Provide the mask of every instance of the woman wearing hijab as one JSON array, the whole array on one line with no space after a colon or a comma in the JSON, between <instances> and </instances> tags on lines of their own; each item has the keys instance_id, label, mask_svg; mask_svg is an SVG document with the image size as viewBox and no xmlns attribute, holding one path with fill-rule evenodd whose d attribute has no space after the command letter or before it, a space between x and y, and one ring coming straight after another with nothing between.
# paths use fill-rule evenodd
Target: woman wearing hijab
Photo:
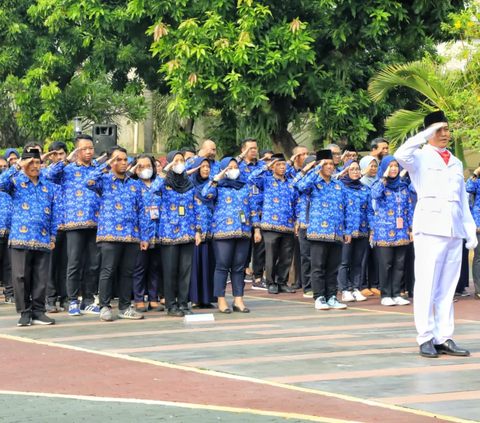
<instances>
[{"instance_id":1,"label":"woman wearing hijab","mask_svg":"<svg viewBox=\"0 0 480 423\"><path fill-rule=\"evenodd\" d=\"M372 156L366 156L360 160L359 164L361 172L361 180L360 178L361 183L369 188L371 188L375 182L379 179L378 174L378 162L376 158Z\"/></svg>"},{"instance_id":2,"label":"woman wearing hijab","mask_svg":"<svg viewBox=\"0 0 480 423\"><path fill-rule=\"evenodd\" d=\"M210 303L218 301L213 294L213 285L215 266L215 257L211 241L211 228L213 213L215 208L213 199L208 199L202 195L202 190L208 183L211 169L209 160L204 157L199 157L194 160L193 167L193 172L190 177L195 189L196 203L200 210L202 233L202 242L194 247L191 281L189 298L193 308L198 308L209 309L215 307Z\"/></svg>"},{"instance_id":3,"label":"woman wearing hijab","mask_svg":"<svg viewBox=\"0 0 480 423\"><path fill-rule=\"evenodd\" d=\"M162 202L160 213L159 236L160 240L165 294L165 306L170 316L179 317L192 313L188 306L188 302L194 243L200 243L202 230L200 211L195 198L195 188L185 171L185 161L181 152L173 151L168 153L164 172L159 175L151 186L152 193L162 196Z\"/></svg>"},{"instance_id":4,"label":"woman wearing hijab","mask_svg":"<svg viewBox=\"0 0 480 423\"><path fill-rule=\"evenodd\" d=\"M158 302L159 292L161 297L163 297L163 281L161 277L161 264L160 245L158 244L159 226L160 217L159 212L161 205L161 197L153 194L151 187L157 175L156 171L155 160L150 156L146 154L141 154L135 158L131 165L130 171L138 182L145 207L145 212L150 223L151 229L151 236L149 242L149 248L138 253L136 266L133 277L134 279L134 299L137 311L142 312L146 312L149 310L160 311L164 310L163 306ZM145 296L148 296L148 306L145 302Z\"/></svg>"},{"instance_id":5,"label":"woman wearing hijab","mask_svg":"<svg viewBox=\"0 0 480 423\"><path fill-rule=\"evenodd\" d=\"M345 235L350 235L352 239L351 243L344 243L342 249L342 260L338 274L338 280L339 288L342 293L342 298L343 302L364 301L367 299L360 291L361 284L364 271L363 267L369 244L369 231L373 225L373 209L371 205L371 200L370 189L363 185L360 179L361 174L359 164L356 160L350 160L345 163L345 168L347 172L340 180L346 188L345 231Z\"/></svg>"},{"instance_id":6,"label":"woman wearing hijab","mask_svg":"<svg viewBox=\"0 0 480 423\"><path fill-rule=\"evenodd\" d=\"M413 210L408 187L400 182L400 170L398 162L393 156L386 156L382 161L380 167L381 179L372 186L372 198L376 203L375 215L373 229L373 244L378 247L380 288L382 299L381 304L385 306L406 305L411 303L401 297L401 291L407 247L412 237L412 227Z\"/></svg>"},{"instance_id":7,"label":"woman wearing hijab","mask_svg":"<svg viewBox=\"0 0 480 423\"><path fill-rule=\"evenodd\" d=\"M236 159L229 157L222 159L220 165L220 173L213 178L211 182L203 188L202 194L206 199L215 201L215 206L212 225L213 247L215 253L216 265L214 277L214 295L218 297L218 308L221 313L232 313L228 307L225 296L228 272L230 272L232 289L234 300L231 306L234 312L249 313L249 309L245 307L243 300L244 290L244 275L252 230L252 226L255 226L254 241L258 243L261 239L258 216L255 203L249 185L239 177L240 172Z\"/></svg>"}]
</instances>

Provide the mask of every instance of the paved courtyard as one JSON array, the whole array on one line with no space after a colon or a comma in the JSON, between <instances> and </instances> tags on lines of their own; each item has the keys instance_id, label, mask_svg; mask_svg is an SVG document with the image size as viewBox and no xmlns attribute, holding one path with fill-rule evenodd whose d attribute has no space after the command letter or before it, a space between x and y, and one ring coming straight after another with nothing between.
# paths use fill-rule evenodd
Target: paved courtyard
<instances>
[{"instance_id":1,"label":"paved courtyard","mask_svg":"<svg viewBox=\"0 0 480 423\"><path fill-rule=\"evenodd\" d=\"M56 314L57 324L51 327L18 328L14 307L5 305L0 296L0 422L79 422L96 420L104 422L162 421L175 422L365 422L402 422L415 423L480 421L480 304L471 297L459 299L455 306L456 320L456 341L473 352L469 358L443 356L436 360L422 358L417 353L412 307L381 307L377 298L353 305L348 310L320 312L313 309L313 300L304 299L301 294L272 296L262 291L252 291L247 283L245 303L253 310L250 314L215 315L215 322L189 324L161 313L148 312L144 321L117 320L112 323L100 323L97 316L68 317L65 312Z\"/></svg>"}]
</instances>

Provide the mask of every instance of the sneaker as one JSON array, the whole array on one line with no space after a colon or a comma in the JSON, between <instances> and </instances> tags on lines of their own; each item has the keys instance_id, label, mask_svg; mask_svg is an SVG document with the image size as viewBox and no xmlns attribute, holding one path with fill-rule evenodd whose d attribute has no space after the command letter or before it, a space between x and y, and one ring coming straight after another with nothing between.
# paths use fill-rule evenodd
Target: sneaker
<instances>
[{"instance_id":1,"label":"sneaker","mask_svg":"<svg viewBox=\"0 0 480 423\"><path fill-rule=\"evenodd\" d=\"M352 291L348 290L346 290L342 292L342 301L347 302L352 302L356 301L355 297L353 296Z\"/></svg>"},{"instance_id":2,"label":"sneaker","mask_svg":"<svg viewBox=\"0 0 480 423\"><path fill-rule=\"evenodd\" d=\"M330 307L328 305L324 296L320 296L322 297L318 297L315 301L315 309L320 310L329 310Z\"/></svg>"},{"instance_id":3,"label":"sneaker","mask_svg":"<svg viewBox=\"0 0 480 423\"><path fill-rule=\"evenodd\" d=\"M352 293L353 297L354 297L355 301L366 301L367 299L366 297L362 295L362 294L358 289L354 289Z\"/></svg>"},{"instance_id":4,"label":"sneaker","mask_svg":"<svg viewBox=\"0 0 480 423\"><path fill-rule=\"evenodd\" d=\"M253 276L253 274L249 273L251 274L245 273L244 282L247 283L252 283L254 279Z\"/></svg>"},{"instance_id":5,"label":"sneaker","mask_svg":"<svg viewBox=\"0 0 480 423\"><path fill-rule=\"evenodd\" d=\"M470 296L470 292L469 294L464 288L461 292L455 292L455 296L460 296L465 297Z\"/></svg>"},{"instance_id":6,"label":"sneaker","mask_svg":"<svg viewBox=\"0 0 480 423\"><path fill-rule=\"evenodd\" d=\"M389 297L384 297L386 298L382 298L381 303L381 305L386 306L394 306L398 304L393 300L393 299Z\"/></svg>"},{"instance_id":7,"label":"sneaker","mask_svg":"<svg viewBox=\"0 0 480 423\"><path fill-rule=\"evenodd\" d=\"M94 295L94 302L97 306L98 305L100 304L99 295L97 294L98 295Z\"/></svg>"},{"instance_id":8,"label":"sneaker","mask_svg":"<svg viewBox=\"0 0 480 423\"><path fill-rule=\"evenodd\" d=\"M79 302L78 300L74 300L69 303L69 316L80 316L81 314L81 312L79 306Z\"/></svg>"},{"instance_id":9,"label":"sneaker","mask_svg":"<svg viewBox=\"0 0 480 423\"><path fill-rule=\"evenodd\" d=\"M305 292L303 295L304 298L313 298L313 291L307 291L309 292Z\"/></svg>"},{"instance_id":10,"label":"sneaker","mask_svg":"<svg viewBox=\"0 0 480 423\"><path fill-rule=\"evenodd\" d=\"M141 313L137 312L133 307L130 307L124 310L119 310L118 314L118 318L123 319L129 319L136 320L143 319L144 317Z\"/></svg>"},{"instance_id":11,"label":"sneaker","mask_svg":"<svg viewBox=\"0 0 480 423\"><path fill-rule=\"evenodd\" d=\"M100 311L100 320L106 322L108 322L113 321L111 309L110 307L104 306L106 307L102 307Z\"/></svg>"},{"instance_id":12,"label":"sneaker","mask_svg":"<svg viewBox=\"0 0 480 423\"><path fill-rule=\"evenodd\" d=\"M371 288L370 290L374 295L375 296L381 296L381 293L379 289L375 288Z\"/></svg>"},{"instance_id":13,"label":"sneaker","mask_svg":"<svg viewBox=\"0 0 480 423\"><path fill-rule=\"evenodd\" d=\"M60 304L59 311L64 311L69 309L69 302L67 301L62 301Z\"/></svg>"},{"instance_id":14,"label":"sneaker","mask_svg":"<svg viewBox=\"0 0 480 423\"><path fill-rule=\"evenodd\" d=\"M342 303L338 300L336 296L332 296L327 302L329 308L332 309L338 310L347 309L347 305Z\"/></svg>"},{"instance_id":15,"label":"sneaker","mask_svg":"<svg viewBox=\"0 0 480 423\"><path fill-rule=\"evenodd\" d=\"M265 280L261 279L261 280L257 282L258 281L253 281L252 284L252 289L255 290L268 290L268 288L266 284Z\"/></svg>"},{"instance_id":16,"label":"sneaker","mask_svg":"<svg viewBox=\"0 0 480 423\"><path fill-rule=\"evenodd\" d=\"M49 313L58 313L58 310L55 304L53 303L48 303L46 306L46 312Z\"/></svg>"},{"instance_id":17,"label":"sneaker","mask_svg":"<svg viewBox=\"0 0 480 423\"><path fill-rule=\"evenodd\" d=\"M35 325L51 325L55 324L55 320L47 316L45 316L47 315L43 313L41 314L33 315L32 324Z\"/></svg>"},{"instance_id":18,"label":"sneaker","mask_svg":"<svg viewBox=\"0 0 480 423\"><path fill-rule=\"evenodd\" d=\"M30 326L32 322L32 316L30 312L23 312L21 313L21 317L19 320L17 324L17 326L21 327L26 326Z\"/></svg>"},{"instance_id":19,"label":"sneaker","mask_svg":"<svg viewBox=\"0 0 480 423\"><path fill-rule=\"evenodd\" d=\"M370 297L374 295L372 291L369 289L363 289L361 292L362 295L366 297Z\"/></svg>"},{"instance_id":20,"label":"sneaker","mask_svg":"<svg viewBox=\"0 0 480 423\"><path fill-rule=\"evenodd\" d=\"M100 309L95 303L87 305L86 305L82 302L80 306L81 315L82 314L90 314L99 315L100 313Z\"/></svg>"},{"instance_id":21,"label":"sneaker","mask_svg":"<svg viewBox=\"0 0 480 423\"><path fill-rule=\"evenodd\" d=\"M393 298L393 301L398 305L409 305L410 303L410 301L403 298L399 296L400 297L397 297Z\"/></svg>"},{"instance_id":22,"label":"sneaker","mask_svg":"<svg viewBox=\"0 0 480 423\"><path fill-rule=\"evenodd\" d=\"M15 305L15 302L14 297L10 296L6 296L5 299L5 303L11 305Z\"/></svg>"}]
</instances>

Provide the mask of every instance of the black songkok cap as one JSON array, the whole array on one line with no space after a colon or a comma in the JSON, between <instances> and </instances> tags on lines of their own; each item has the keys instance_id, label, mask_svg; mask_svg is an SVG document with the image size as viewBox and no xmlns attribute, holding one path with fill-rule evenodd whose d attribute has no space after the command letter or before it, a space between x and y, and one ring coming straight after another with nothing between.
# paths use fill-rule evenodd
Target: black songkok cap
<instances>
[{"instance_id":1,"label":"black songkok cap","mask_svg":"<svg viewBox=\"0 0 480 423\"><path fill-rule=\"evenodd\" d=\"M343 154L344 153L347 151L352 152L356 152L356 150L355 146L351 144L347 144L342 150Z\"/></svg>"},{"instance_id":2,"label":"black songkok cap","mask_svg":"<svg viewBox=\"0 0 480 423\"><path fill-rule=\"evenodd\" d=\"M323 150L317 151L316 155L316 159L317 161L324 160L333 160L332 150L328 149L327 150Z\"/></svg>"},{"instance_id":3,"label":"black songkok cap","mask_svg":"<svg viewBox=\"0 0 480 423\"><path fill-rule=\"evenodd\" d=\"M271 158L272 162L273 160L282 161L286 161L285 156L281 153L276 153L278 154L273 154Z\"/></svg>"},{"instance_id":4,"label":"black songkok cap","mask_svg":"<svg viewBox=\"0 0 480 423\"><path fill-rule=\"evenodd\" d=\"M427 115L424 119L424 127L427 128L432 125L434 124L443 122L448 123L448 121L446 117L444 112L440 110L438 110Z\"/></svg>"},{"instance_id":5,"label":"black songkok cap","mask_svg":"<svg viewBox=\"0 0 480 423\"><path fill-rule=\"evenodd\" d=\"M22 155L22 159L27 159L31 158L36 159L41 159L41 157L40 153L38 149L34 148L27 152L28 151L23 151Z\"/></svg>"}]
</instances>

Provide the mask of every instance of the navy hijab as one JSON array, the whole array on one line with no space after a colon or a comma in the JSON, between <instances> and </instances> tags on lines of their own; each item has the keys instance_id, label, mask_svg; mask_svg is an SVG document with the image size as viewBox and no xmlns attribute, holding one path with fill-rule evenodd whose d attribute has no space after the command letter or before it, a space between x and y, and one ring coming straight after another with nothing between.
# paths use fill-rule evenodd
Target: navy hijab
<instances>
[{"instance_id":1,"label":"navy hijab","mask_svg":"<svg viewBox=\"0 0 480 423\"><path fill-rule=\"evenodd\" d=\"M177 192L182 194L188 191L194 187L193 183L191 181L187 175L186 170L181 174L176 174L171 168L166 175L165 185L171 188ZM172 151L167 154L166 159L166 163L168 164L174 161L175 156L180 155L184 155L179 151Z\"/></svg>"},{"instance_id":2,"label":"navy hijab","mask_svg":"<svg viewBox=\"0 0 480 423\"><path fill-rule=\"evenodd\" d=\"M246 182L244 182L240 175L237 179L233 180L226 177L222 179L218 182L218 187L232 188L236 190L242 189L245 186ZM235 161L236 163L236 159L231 157L225 157L220 163L220 171L222 171L228 167L231 161Z\"/></svg>"},{"instance_id":3,"label":"navy hijab","mask_svg":"<svg viewBox=\"0 0 480 423\"><path fill-rule=\"evenodd\" d=\"M214 211L215 207L213 199L208 199L202 195L202 190L209 182L209 178L203 178L200 173L200 168L191 175L190 179L193 184L195 188L195 196L206 206L211 210ZM199 157L194 160L193 164L193 168L200 167L204 161L209 163L208 159L203 157Z\"/></svg>"},{"instance_id":4,"label":"navy hijab","mask_svg":"<svg viewBox=\"0 0 480 423\"><path fill-rule=\"evenodd\" d=\"M347 188L358 190L362 188L364 186L362 182L361 183L360 178L356 180L351 179L347 170L346 174L341 178L340 179L340 180L344 185ZM357 163L358 165L358 160L350 160L345 163L344 168L348 168L352 163Z\"/></svg>"},{"instance_id":5,"label":"navy hijab","mask_svg":"<svg viewBox=\"0 0 480 423\"><path fill-rule=\"evenodd\" d=\"M400 179L400 173L402 169L399 164L399 171L396 177L394 178L387 177L386 180L387 180L386 187L391 190L395 191L401 188L402 186ZM391 162L396 161L395 157L390 155L383 158L380 164L379 171L379 176L382 177L386 171Z\"/></svg>"}]
</instances>

